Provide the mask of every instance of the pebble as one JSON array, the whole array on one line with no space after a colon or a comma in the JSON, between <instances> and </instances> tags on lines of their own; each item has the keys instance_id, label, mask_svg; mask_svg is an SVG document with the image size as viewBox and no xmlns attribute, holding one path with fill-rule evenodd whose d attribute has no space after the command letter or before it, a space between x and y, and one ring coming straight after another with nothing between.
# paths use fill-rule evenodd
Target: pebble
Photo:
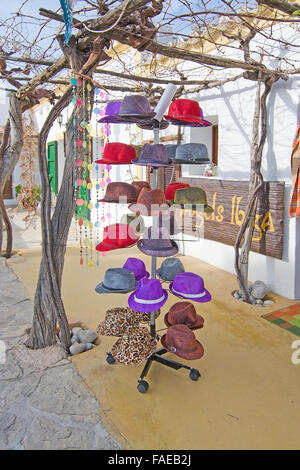
<instances>
[{"instance_id":1,"label":"pebble","mask_svg":"<svg viewBox=\"0 0 300 470\"><path fill-rule=\"evenodd\" d=\"M79 341L78 336L74 335L73 335L71 339L71 343L74 344L75 343L79 343Z\"/></svg>"},{"instance_id":2,"label":"pebble","mask_svg":"<svg viewBox=\"0 0 300 470\"><path fill-rule=\"evenodd\" d=\"M263 304L265 305L263 306L269 306L274 304L274 301L270 300L265 300Z\"/></svg>"},{"instance_id":3,"label":"pebble","mask_svg":"<svg viewBox=\"0 0 300 470\"><path fill-rule=\"evenodd\" d=\"M86 351L90 350L96 347L97 346L91 343L86 343L85 348Z\"/></svg>"},{"instance_id":4,"label":"pebble","mask_svg":"<svg viewBox=\"0 0 300 470\"><path fill-rule=\"evenodd\" d=\"M238 292L236 290L233 295L235 299L240 299L240 296Z\"/></svg>"},{"instance_id":5,"label":"pebble","mask_svg":"<svg viewBox=\"0 0 300 470\"><path fill-rule=\"evenodd\" d=\"M69 349L69 352L73 355L79 354L85 351L86 347L86 345L82 343L75 343L71 345Z\"/></svg>"},{"instance_id":6,"label":"pebble","mask_svg":"<svg viewBox=\"0 0 300 470\"><path fill-rule=\"evenodd\" d=\"M258 299L256 301L257 306L258 305L263 305L264 302L262 301L264 300Z\"/></svg>"},{"instance_id":7,"label":"pebble","mask_svg":"<svg viewBox=\"0 0 300 470\"><path fill-rule=\"evenodd\" d=\"M92 330L81 330L83 331L79 331L77 335L79 339L80 343L92 343L96 340L97 336L97 334Z\"/></svg>"},{"instance_id":8,"label":"pebble","mask_svg":"<svg viewBox=\"0 0 300 470\"><path fill-rule=\"evenodd\" d=\"M268 289L265 283L261 281L258 280L254 282L250 287L251 296L255 299L263 299L267 293L268 291Z\"/></svg>"},{"instance_id":9,"label":"pebble","mask_svg":"<svg viewBox=\"0 0 300 470\"><path fill-rule=\"evenodd\" d=\"M83 330L81 329L83 328L78 327L74 327L72 330L72 334L78 336L78 333Z\"/></svg>"}]
</instances>

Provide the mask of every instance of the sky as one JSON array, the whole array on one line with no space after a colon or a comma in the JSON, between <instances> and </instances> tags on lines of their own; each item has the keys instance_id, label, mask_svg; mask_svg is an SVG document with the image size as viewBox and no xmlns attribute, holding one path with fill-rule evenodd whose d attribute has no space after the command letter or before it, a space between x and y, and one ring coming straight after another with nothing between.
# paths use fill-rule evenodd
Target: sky
<instances>
[{"instance_id":1,"label":"sky","mask_svg":"<svg viewBox=\"0 0 300 470\"><path fill-rule=\"evenodd\" d=\"M0 13L0 17L2 20L10 17L12 13L16 12L22 4L24 0L10 0L8 1L2 0L1 5ZM44 2L40 0L30 0L29 5L24 7L24 12L31 14L38 14L38 10L42 7ZM56 9L59 5L59 0L48 0L45 7L49 9Z\"/></svg>"}]
</instances>

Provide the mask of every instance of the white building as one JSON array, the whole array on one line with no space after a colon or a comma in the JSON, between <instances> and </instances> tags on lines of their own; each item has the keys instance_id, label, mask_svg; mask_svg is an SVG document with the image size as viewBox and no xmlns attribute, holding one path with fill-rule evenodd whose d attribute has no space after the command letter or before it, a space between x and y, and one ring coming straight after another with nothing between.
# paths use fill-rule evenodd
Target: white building
<instances>
[{"instance_id":1,"label":"white building","mask_svg":"<svg viewBox=\"0 0 300 470\"><path fill-rule=\"evenodd\" d=\"M263 157L262 171L265 181L280 181L285 183L283 231L283 252L282 259L251 252L249 266L249 281L258 279L263 280L272 292L294 299L300 299L300 224L299 220L289 218L289 206L291 191L291 179L290 160L292 143L300 114L300 76L295 76L286 81L280 80L275 83L268 99L268 134ZM218 88L203 91L199 94L183 97L198 100L204 112L204 117L215 125L207 128L184 128L183 143L198 142L207 144L210 158L216 158L216 135L217 141L218 176L214 179L229 181L249 181L250 167L250 149L252 133L252 121L257 83L242 78ZM185 235L184 247L180 244L184 252L224 270L234 273L234 247L227 244L207 239L192 240ZM111 125L110 141L138 144L151 139L152 135L151 131L142 131L134 126ZM64 160L64 146L63 127L57 121L49 134L49 142L57 141L57 190L62 179ZM192 178L201 186L207 179L203 174L203 166L185 165L181 169L181 178ZM113 167L110 176L112 181L130 181L129 168L125 165ZM51 105L47 103L36 107L34 111L36 124L40 128ZM275 29L272 33L293 42L297 37L293 27L286 26L283 31ZM110 222L119 221L124 208L111 208L112 216ZM93 155L94 160L100 156L100 147L99 140L94 133ZM146 170L133 166L133 174L142 179L146 178ZM190 64L193 70L189 78L201 78L201 67L195 71L195 64ZM163 132L161 136L176 135L177 127L171 126ZM71 107L61 115L64 124L71 112ZM222 71L215 74L213 78L222 78ZM285 49L281 53L289 58L289 51ZM91 192L92 201L96 200L95 192ZM270 60L270 66L275 67L274 59ZM96 130L95 116L93 126ZM237 51L237 59L241 53ZM93 211L91 217L95 219ZM188 63L183 68L187 69Z\"/></svg>"}]
</instances>

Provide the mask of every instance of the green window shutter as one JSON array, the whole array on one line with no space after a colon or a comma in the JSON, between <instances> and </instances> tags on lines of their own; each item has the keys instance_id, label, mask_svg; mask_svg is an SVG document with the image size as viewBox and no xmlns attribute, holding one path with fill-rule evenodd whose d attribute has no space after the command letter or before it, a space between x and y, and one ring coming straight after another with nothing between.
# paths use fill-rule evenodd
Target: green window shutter
<instances>
[{"instance_id":1,"label":"green window shutter","mask_svg":"<svg viewBox=\"0 0 300 470\"><path fill-rule=\"evenodd\" d=\"M89 221L90 216L90 212L87 206L76 206L76 210L75 208L77 218L82 218L83 220L88 219ZM89 200L90 196L90 191L85 187L81 186L79 192L78 197L83 199L84 200Z\"/></svg>"},{"instance_id":2,"label":"green window shutter","mask_svg":"<svg viewBox=\"0 0 300 470\"><path fill-rule=\"evenodd\" d=\"M57 194L58 192L58 175L57 166L58 168L57 159L57 141L52 141L47 144L48 166L48 171L51 189L53 193Z\"/></svg>"}]
</instances>

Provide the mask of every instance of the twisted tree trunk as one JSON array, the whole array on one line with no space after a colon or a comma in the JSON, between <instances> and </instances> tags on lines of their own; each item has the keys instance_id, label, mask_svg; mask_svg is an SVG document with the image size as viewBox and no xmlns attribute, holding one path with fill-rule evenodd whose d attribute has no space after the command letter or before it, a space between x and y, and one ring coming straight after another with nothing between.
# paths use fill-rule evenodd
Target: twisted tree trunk
<instances>
[{"instance_id":1,"label":"twisted tree trunk","mask_svg":"<svg viewBox=\"0 0 300 470\"><path fill-rule=\"evenodd\" d=\"M39 137L39 159L42 182L42 193L41 216L43 243L42 258L34 304L34 312L33 325L27 342L27 346L34 349L43 348L57 343L56 329L58 321L61 334L61 342L64 348L68 349L70 345L70 334L68 322L61 295L61 286L67 240L75 206L74 193L74 147L73 114L69 120L67 127L67 136L66 157L63 178L59 192L55 209L52 219L50 214L51 206L51 191L48 172L46 154L46 143L50 128L55 120L61 112L69 103L72 97L72 87L69 87L63 96L52 109L44 125ZM77 70L82 74L91 74L98 63L102 52L101 47L97 48L97 52L92 52L87 62L84 53L78 50L76 42L71 40L68 47L63 47L64 52L68 58L73 69ZM86 119L85 110L81 110L77 119L81 120ZM98 47L100 38L96 43Z\"/></svg>"},{"instance_id":2,"label":"twisted tree trunk","mask_svg":"<svg viewBox=\"0 0 300 470\"><path fill-rule=\"evenodd\" d=\"M249 187L249 196L244 220L240 228L235 245L235 268L239 284L239 292L243 300L249 303L250 301L248 289L248 277L249 255L254 228L259 192L264 183L263 177L261 173L261 167L263 150L267 134L267 114L266 101L275 80L273 77L264 82L264 91L261 97L261 80L258 81L255 107L253 125L253 134L251 150L251 169ZM259 136L259 127L260 129L260 139Z\"/></svg>"},{"instance_id":3,"label":"twisted tree trunk","mask_svg":"<svg viewBox=\"0 0 300 470\"><path fill-rule=\"evenodd\" d=\"M23 145L23 135L22 116L23 108L21 100L17 99L13 94L10 98L8 117L4 131L2 144L0 150L0 256L2 252L3 234L3 219L5 223L7 232L7 245L5 255L8 259L11 255L12 249L12 228L4 205L3 196L4 187L7 180L11 175L20 156ZM8 145L9 139L10 137L10 145Z\"/></svg>"}]
</instances>

